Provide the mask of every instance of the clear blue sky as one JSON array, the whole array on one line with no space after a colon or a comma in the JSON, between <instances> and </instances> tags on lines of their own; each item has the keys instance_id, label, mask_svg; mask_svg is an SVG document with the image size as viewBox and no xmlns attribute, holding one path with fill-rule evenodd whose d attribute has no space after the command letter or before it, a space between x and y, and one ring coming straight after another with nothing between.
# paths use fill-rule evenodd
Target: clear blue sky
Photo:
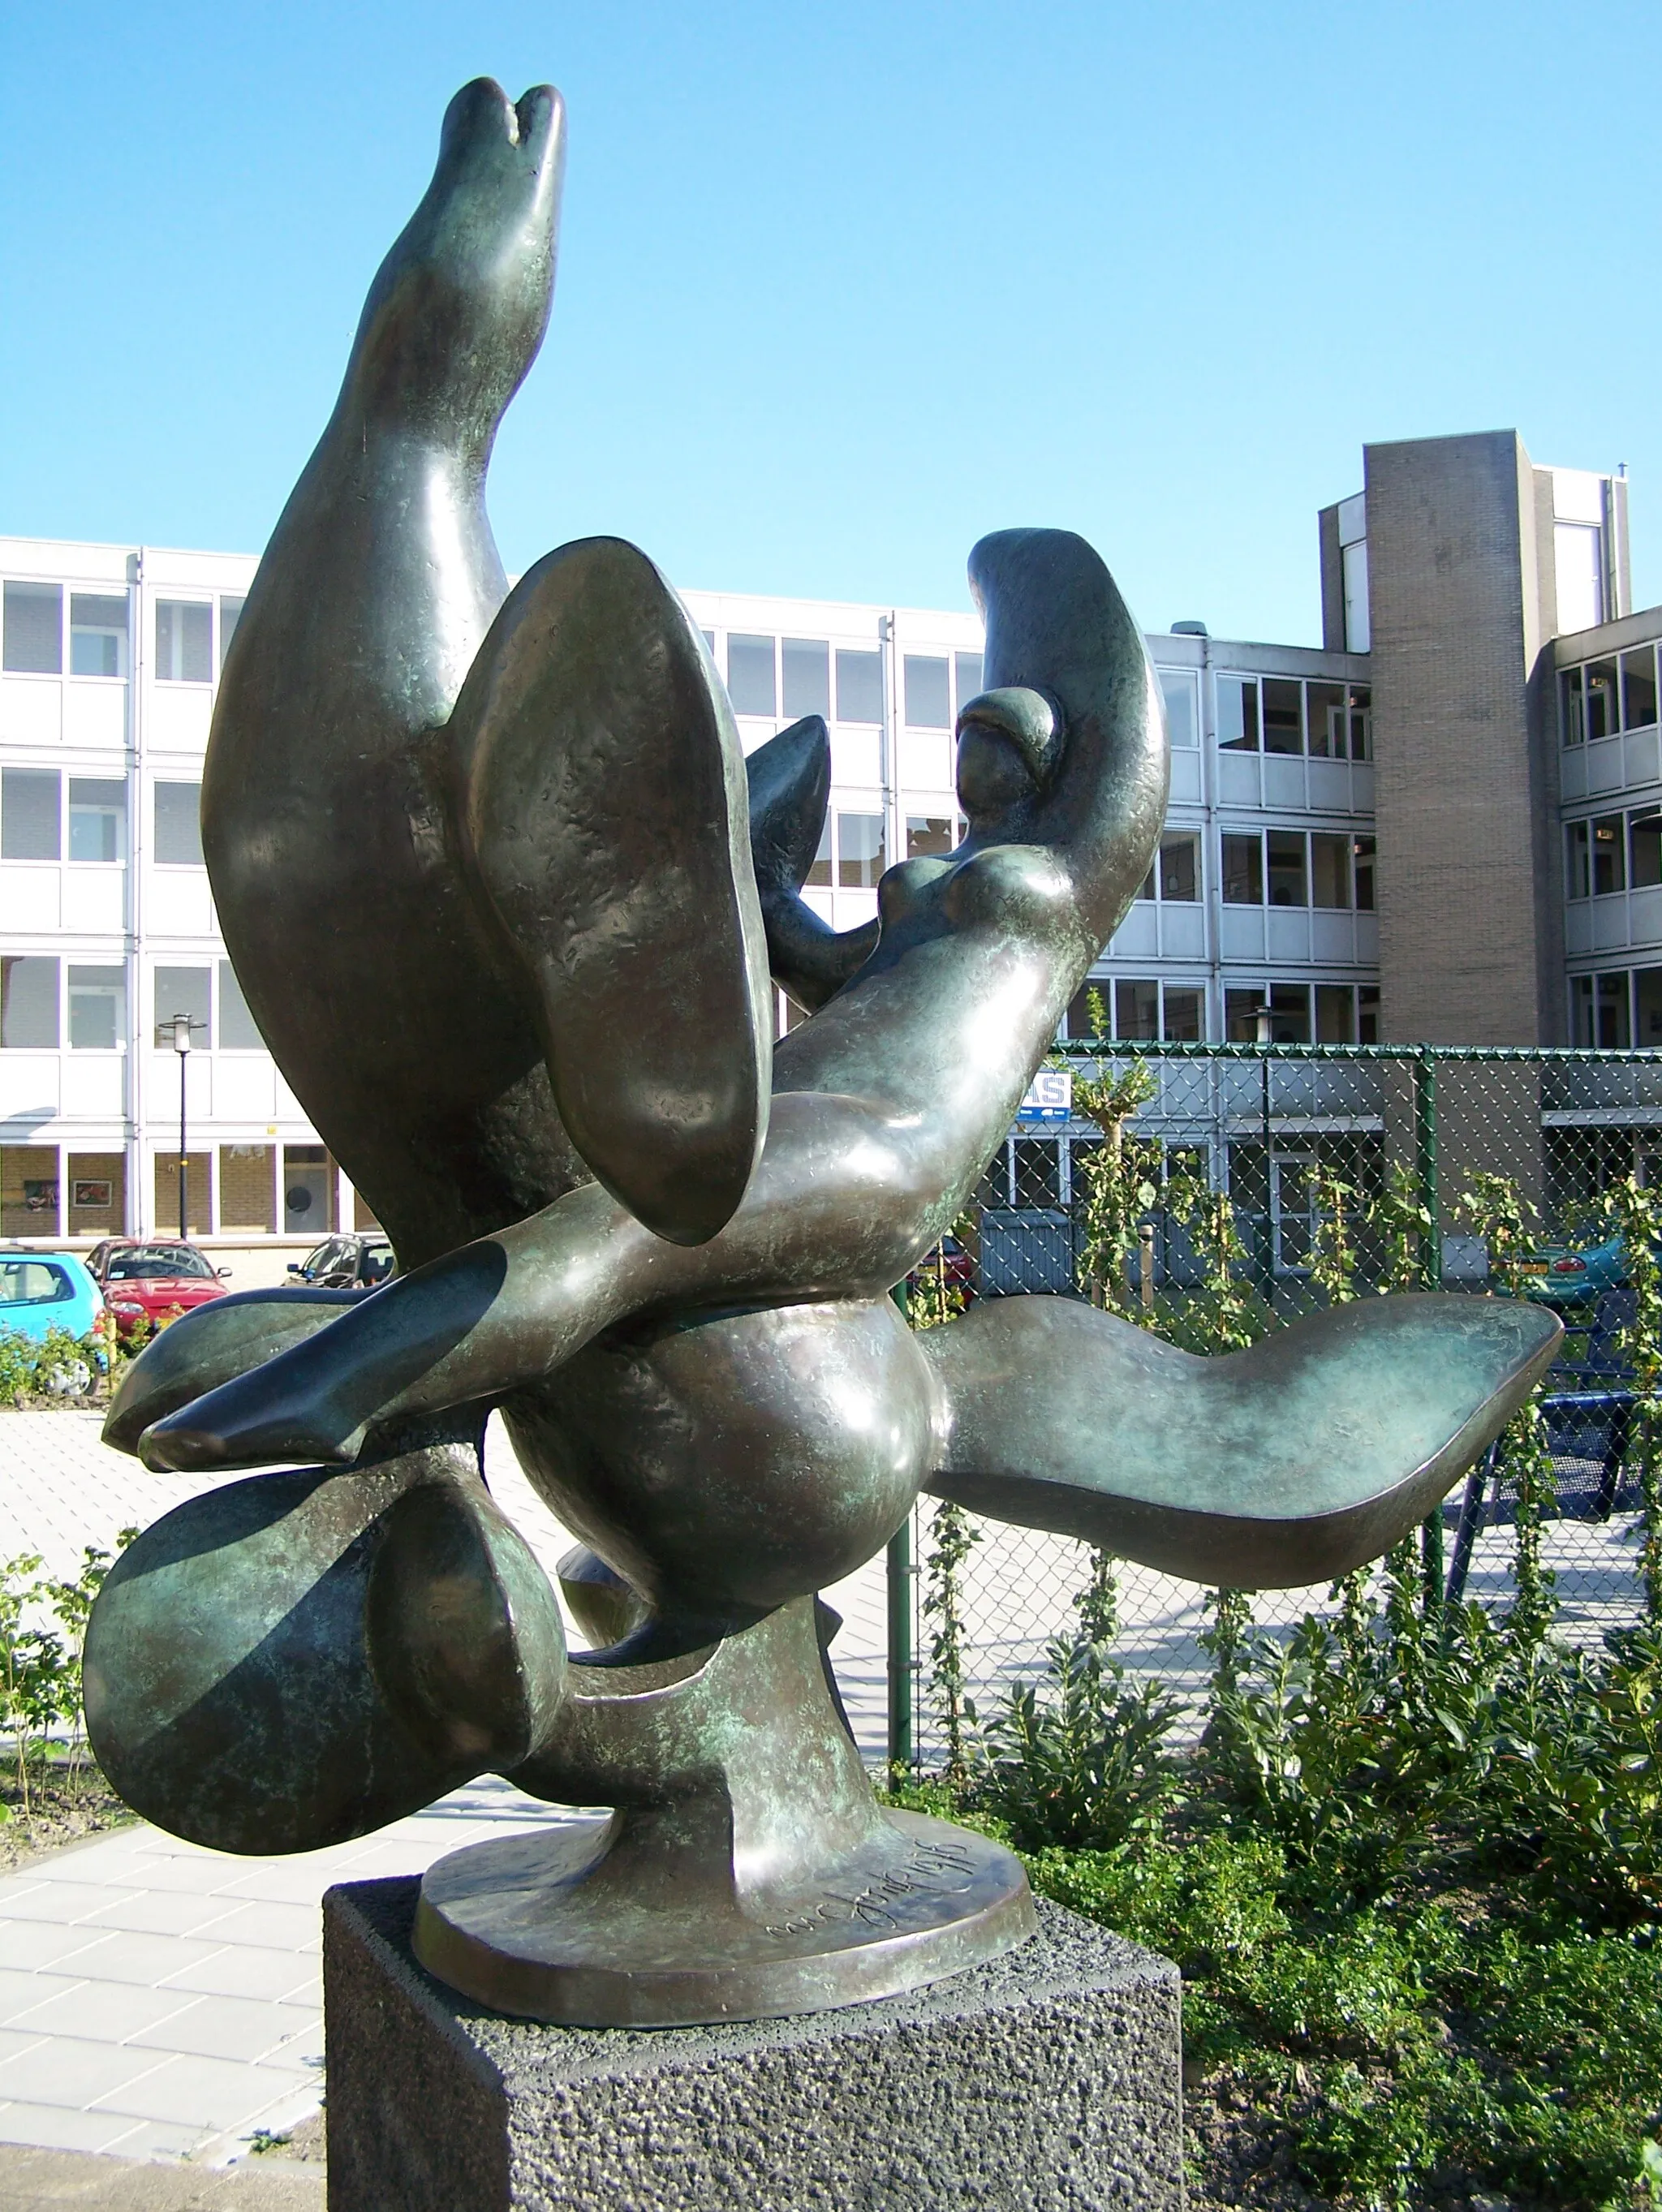
<instances>
[{"instance_id":1,"label":"clear blue sky","mask_svg":"<svg viewBox=\"0 0 1662 2212\"><path fill-rule=\"evenodd\" d=\"M388 0L115 6L92 3L0 10L0 532L258 550L328 411L367 281L425 185L447 95L472 75L561 86L571 122L559 283L550 337L497 446L491 508L508 566L593 531L635 538L683 585L963 606L965 552L984 530L1021 521L1071 526L1099 546L1149 627L1193 615L1223 635L1317 640L1316 508L1359 487L1362 441L1516 426L1539 461L1631 469L1637 604L1662 595L1662 416L1659 412L1662 9L1652 5L1146 1L668 5L655 0Z\"/></svg>"}]
</instances>

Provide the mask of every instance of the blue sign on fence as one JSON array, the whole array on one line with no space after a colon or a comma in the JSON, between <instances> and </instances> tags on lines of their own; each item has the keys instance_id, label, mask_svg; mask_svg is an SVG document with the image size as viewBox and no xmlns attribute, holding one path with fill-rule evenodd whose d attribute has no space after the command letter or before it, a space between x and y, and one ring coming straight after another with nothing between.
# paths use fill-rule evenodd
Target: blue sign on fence
<instances>
[{"instance_id":1,"label":"blue sign on fence","mask_svg":"<svg viewBox=\"0 0 1662 2212\"><path fill-rule=\"evenodd\" d=\"M1017 1121L1021 1125L1064 1123L1070 1118L1073 1077L1069 1070L1041 1069L1036 1075L1018 1109Z\"/></svg>"}]
</instances>

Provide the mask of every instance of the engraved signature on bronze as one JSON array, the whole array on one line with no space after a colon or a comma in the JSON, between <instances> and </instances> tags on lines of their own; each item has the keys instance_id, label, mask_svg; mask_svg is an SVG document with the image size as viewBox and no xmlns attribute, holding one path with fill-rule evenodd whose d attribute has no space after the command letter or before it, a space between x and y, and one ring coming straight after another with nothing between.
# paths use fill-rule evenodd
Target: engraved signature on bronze
<instances>
[{"instance_id":1,"label":"engraved signature on bronze","mask_svg":"<svg viewBox=\"0 0 1662 2212\"><path fill-rule=\"evenodd\" d=\"M969 1849L953 1844L920 1842L903 1864L886 1870L852 1896L830 1892L812 1908L764 1929L769 1936L784 1940L809 1933L815 1928L858 1921L869 1927L898 1926L898 1916L890 1909L891 1902L917 1893L940 1893L962 1886L974 1870Z\"/></svg>"}]
</instances>

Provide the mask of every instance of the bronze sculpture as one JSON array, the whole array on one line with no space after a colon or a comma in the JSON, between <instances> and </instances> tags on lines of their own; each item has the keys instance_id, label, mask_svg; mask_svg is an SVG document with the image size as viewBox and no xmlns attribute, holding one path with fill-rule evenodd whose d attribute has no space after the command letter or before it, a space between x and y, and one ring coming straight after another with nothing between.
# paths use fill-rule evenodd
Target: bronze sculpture
<instances>
[{"instance_id":1,"label":"bronze sculpture","mask_svg":"<svg viewBox=\"0 0 1662 2212\"><path fill-rule=\"evenodd\" d=\"M974 549L989 689L959 718L960 847L887 872L875 925L836 936L800 897L827 803L829 739L812 717L743 761L726 696L699 633L645 556L611 538L560 548L507 592L483 510L494 428L542 339L551 295L563 125L558 95L477 83L452 102L433 185L371 288L337 410L271 541L227 661L204 785L204 838L222 927L247 994L286 1077L396 1244L405 1274L371 1294L278 1291L225 1299L174 1325L129 1372L106 1435L157 1466L302 1468L230 1482L149 1529L111 1574L88 1637L88 1719L105 1771L137 1810L230 1850L302 1849L368 1830L488 1770L557 1802L615 1806L612 1819L455 1856L428 1876L416 1943L433 1969L487 2002L555 2021L665 2022L801 2011L890 1993L994 1954L1032 1925L1020 1868L983 1838L876 1808L825 1677L814 1594L875 1553L924 1489L1197 1577L1302 1584L1373 1557L1431 1507L1520 1401L1552 1354L1558 1323L1523 1303L1422 1297L1338 1309L1227 1360L1197 1361L1080 1303L1011 1297L914 1338L886 1296L960 1211L1158 842L1167 779L1161 708L1140 633L1098 556L1068 532L1007 530ZM555 1594L480 1480L478 1438L499 1405L527 1474L590 1548L563 1587L604 1647L569 1662ZM813 1015L775 1044L771 979Z\"/></svg>"}]
</instances>

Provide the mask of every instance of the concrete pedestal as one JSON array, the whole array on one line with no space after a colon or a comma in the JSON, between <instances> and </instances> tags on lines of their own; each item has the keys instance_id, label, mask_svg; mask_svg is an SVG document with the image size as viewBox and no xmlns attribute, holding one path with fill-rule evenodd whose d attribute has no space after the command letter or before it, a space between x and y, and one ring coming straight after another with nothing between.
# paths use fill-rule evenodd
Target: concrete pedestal
<instances>
[{"instance_id":1,"label":"concrete pedestal","mask_svg":"<svg viewBox=\"0 0 1662 2212\"><path fill-rule=\"evenodd\" d=\"M1179 1977L1171 1963L1042 1901L1039 1935L997 1960L904 1996L790 2019L668 2029L580 2029L486 2014L427 1975L408 1947L418 1885L409 1878L342 1886L324 1899L329 2203L332 2212L1092 2212L1107 2207L1175 2212L1182 2206Z\"/></svg>"}]
</instances>

